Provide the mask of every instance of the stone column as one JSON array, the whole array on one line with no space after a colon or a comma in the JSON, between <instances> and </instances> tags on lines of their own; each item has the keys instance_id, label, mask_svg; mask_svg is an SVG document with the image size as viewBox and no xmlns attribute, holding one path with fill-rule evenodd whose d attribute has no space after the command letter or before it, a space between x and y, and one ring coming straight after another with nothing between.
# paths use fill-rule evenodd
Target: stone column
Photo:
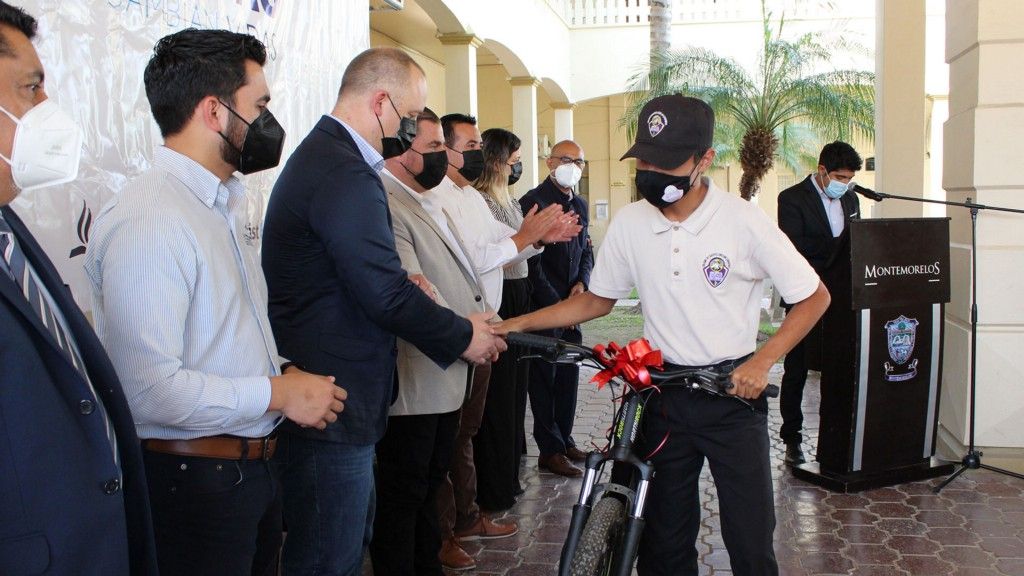
<instances>
[{"instance_id":1,"label":"stone column","mask_svg":"<svg viewBox=\"0 0 1024 576\"><path fill-rule=\"evenodd\" d=\"M554 134L554 141L550 143L552 146L556 143L563 140L573 140L573 125L575 104L560 102L551 104L554 114L554 123L555 127Z\"/></svg>"},{"instance_id":2,"label":"stone column","mask_svg":"<svg viewBox=\"0 0 1024 576\"><path fill-rule=\"evenodd\" d=\"M538 181L538 157L539 151L537 129L537 95L536 90L541 81L537 77L510 77L510 83L512 87L512 130L521 140L521 152L523 167L523 173L521 179L514 187L512 192L514 196L520 196L537 185Z\"/></svg>"},{"instance_id":3,"label":"stone column","mask_svg":"<svg viewBox=\"0 0 1024 576\"><path fill-rule=\"evenodd\" d=\"M445 113L461 113L477 116L477 49L483 42L473 34L441 34L439 39L443 46L445 66Z\"/></svg>"},{"instance_id":4,"label":"stone column","mask_svg":"<svg viewBox=\"0 0 1024 576\"><path fill-rule=\"evenodd\" d=\"M951 219L952 299L946 310L945 356L940 421L940 444L959 456L967 443L970 342L970 260L977 258L978 288L976 444L984 448L984 463L1024 471L1024 360L1024 298L1020 297L1024 278L1024 215L981 211L978 217L977 254L971 254L969 211L951 207L946 210ZM950 67L949 117L944 126L944 186L949 200L961 201L968 197L981 204L1024 209L1024 147L1019 140L1024 131L1024 75L1017 73L1024 55L1024 13L1018 0L946 0L946 60Z\"/></svg>"},{"instance_id":5,"label":"stone column","mask_svg":"<svg viewBox=\"0 0 1024 576\"><path fill-rule=\"evenodd\" d=\"M926 141L925 46L925 0L901 0L897 2L876 0L876 132L875 136L876 174L875 186L877 190L904 196L925 197ZM910 201L888 200L874 207L873 215L885 217L921 217L925 212L922 204Z\"/></svg>"}]
</instances>

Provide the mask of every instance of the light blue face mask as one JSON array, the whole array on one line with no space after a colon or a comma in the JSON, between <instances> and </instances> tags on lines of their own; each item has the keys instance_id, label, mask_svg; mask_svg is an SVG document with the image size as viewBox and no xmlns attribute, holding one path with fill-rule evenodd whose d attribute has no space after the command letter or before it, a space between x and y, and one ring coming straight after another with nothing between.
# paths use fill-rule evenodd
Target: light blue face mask
<instances>
[{"instance_id":1,"label":"light blue face mask","mask_svg":"<svg viewBox=\"0 0 1024 576\"><path fill-rule=\"evenodd\" d=\"M832 199L837 199L847 192L849 185L833 179L829 183L827 187L825 187L824 191L827 196Z\"/></svg>"}]
</instances>

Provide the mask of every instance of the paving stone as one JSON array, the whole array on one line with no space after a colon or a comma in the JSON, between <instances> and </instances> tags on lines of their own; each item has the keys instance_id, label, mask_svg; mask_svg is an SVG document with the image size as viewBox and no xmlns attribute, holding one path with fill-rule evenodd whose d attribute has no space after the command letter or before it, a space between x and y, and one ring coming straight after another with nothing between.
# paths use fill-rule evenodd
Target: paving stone
<instances>
[{"instance_id":1,"label":"paving stone","mask_svg":"<svg viewBox=\"0 0 1024 576\"><path fill-rule=\"evenodd\" d=\"M957 527L961 526L965 523L965 519L961 516L952 512L940 510L926 510L915 513L914 519L918 521L926 524L930 527Z\"/></svg>"},{"instance_id":2,"label":"paving stone","mask_svg":"<svg viewBox=\"0 0 1024 576\"><path fill-rule=\"evenodd\" d=\"M801 566L810 574L822 575L847 574L853 569L854 565L852 561L838 553L826 552L806 556L801 559Z\"/></svg>"},{"instance_id":3,"label":"paving stone","mask_svg":"<svg viewBox=\"0 0 1024 576\"><path fill-rule=\"evenodd\" d=\"M878 516L864 510L850 510L843 509L831 512L830 517L838 521L844 525L869 525L879 520Z\"/></svg>"},{"instance_id":4,"label":"paving stone","mask_svg":"<svg viewBox=\"0 0 1024 576\"><path fill-rule=\"evenodd\" d=\"M995 566L1004 574L1008 576L1024 576L1024 559L998 559Z\"/></svg>"},{"instance_id":5,"label":"paving stone","mask_svg":"<svg viewBox=\"0 0 1024 576\"><path fill-rule=\"evenodd\" d=\"M909 573L893 565L861 565L856 567L850 572L851 576L905 576Z\"/></svg>"},{"instance_id":6,"label":"paving stone","mask_svg":"<svg viewBox=\"0 0 1024 576\"><path fill-rule=\"evenodd\" d=\"M887 546L902 555L909 555L932 554L941 549L941 545L923 536L891 536L886 543Z\"/></svg>"},{"instance_id":7,"label":"paving stone","mask_svg":"<svg viewBox=\"0 0 1024 576\"><path fill-rule=\"evenodd\" d=\"M875 502L867 506L868 510L876 514L881 518L911 518L915 513L917 509L899 502L886 502Z\"/></svg>"},{"instance_id":8,"label":"paving stone","mask_svg":"<svg viewBox=\"0 0 1024 576\"><path fill-rule=\"evenodd\" d=\"M939 557L952 563L957 566L982 567L984 568L993 567L995 563L995 559L993 555L979 548L971 546L945 546L938 554Z\"/></svg>"},{"instance_id":9,"label":"paving stone","mask_svg":"<svg viewBox=\"0 0 1024 576\"><path fill-rule=\"evenodd\" d=\"M847 548L843 550L842 555L852 560L856 565L865 564L892 564L899 556L897 553L883 545L879 544L850 544Z\"/></svg>"},{"instance_id":10,"label":"paving stone","mask_svg":"<svg viewBox=\"0 0 1024 576\"><path fill-rule=\"evenodd\" d=\"M977 543L979 539L975 534L963 528L951 528L937 527L928 529L927 534L928 538L943 546L950 545L973 545Z\"/></svg>"},{"instance_id":11,"label":"paving stone","mask_svg":"<svg viewBox=\"0 0 1024 576\"><path fill-rule=\"evenodd\" d=\"M873 526L859 525L843 526L836 530L835 534L843 540L852 544L881 544L885 542L889 535Z\"/></svg>"},{"instance_id":12,"label":"paving stone","mask_svg":"<svg viewBox=\"0 0 1024 576\"><path fill-rule=\"evenodd\" d=\"M982 538L979 544L980 548L990 553L997 558L1024 558L1024 541L1016 537L1008 537L1004 538L998 537L990 537L986 538Z\"/></svg>"},{"instance_id":13,"label":"paving stone","mask_svg":"<svg viewBox=\"0 0 1024 576\"><path fill-rule=\"evenodd\" d=\"M930 576L940 576L952 573L954 569L953 565L934 556L904 556L896 562L898 566L913 575Z\"/></svg>"}]
</instances>

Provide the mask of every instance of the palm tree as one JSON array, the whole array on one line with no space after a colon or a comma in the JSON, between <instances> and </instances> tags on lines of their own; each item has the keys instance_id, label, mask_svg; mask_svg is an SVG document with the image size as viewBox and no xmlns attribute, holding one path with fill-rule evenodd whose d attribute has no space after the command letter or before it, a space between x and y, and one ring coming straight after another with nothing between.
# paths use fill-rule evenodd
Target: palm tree
<instances>
[{"instance_id":1,"label":"palm tree","mask_svg":"<svg viewBox=\"0 0 1024 576\"><path fill-rule=\"evenodd\" d=\"M630 79L631 104L620 122L626 126L631 139L635 135L637 115L649 99L665 94L682 93L702 98L711 105L717 116L716 150L736 152L743 172L740 182L740 196L749 200L759 192L761 180L778 159L797 172L816 156L815 143L859 137L872 141L874 133L874 73L858 70L828 70L830 62L839 50L864 50L853 43L841 40L823 43L819 34L807 33L794 40L783 39L784 17L773 27L771 16L762 0L763 42L757 70L752 74L735 61L703 48L691 47L677 51L659 51L651 56L651 66ZM722 136L731 134L737 141L723 141Z\"/></svg>"},{"instance_id":2,"label":"palm tree","mask_svg":"<svg viewBox=\"0 0 1024 576\"><path fill-rule=\"evenodd\" d=\"M672 23L672 0L650 0L650 41L651 67L653 68L656 62L655 55L669 51L671 47Z\"/></svg>"}]
</instances>

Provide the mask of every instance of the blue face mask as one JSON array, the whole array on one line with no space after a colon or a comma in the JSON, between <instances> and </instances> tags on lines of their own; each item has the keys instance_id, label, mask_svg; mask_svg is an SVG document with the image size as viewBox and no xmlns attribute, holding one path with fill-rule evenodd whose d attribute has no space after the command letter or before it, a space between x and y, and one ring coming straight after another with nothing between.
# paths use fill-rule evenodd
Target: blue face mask
<instances>
[{"instance_id":1,"label":"blue face mask","mask_svg":"<svg viewBox=\"0 0 1024 576\"><path fill-rule=\"evenodd\" d=\"M833 179L829 182L828 186L824 188L824 192L830 199L837 199L847 192L849 186L837 180Z\"/></svg>"}]
</instances>

